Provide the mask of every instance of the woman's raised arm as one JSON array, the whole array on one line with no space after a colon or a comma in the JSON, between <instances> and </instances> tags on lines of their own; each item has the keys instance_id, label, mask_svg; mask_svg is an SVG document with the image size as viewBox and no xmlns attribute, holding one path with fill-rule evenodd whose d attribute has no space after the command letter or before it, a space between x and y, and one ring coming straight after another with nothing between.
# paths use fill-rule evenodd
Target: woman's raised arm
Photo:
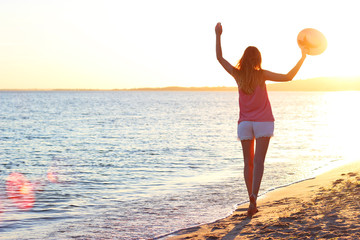
<instances>
[{"instance_id":1,"label":"woman's raised arm","mask_svg":"<svg viewBox=\"0 0 360 240\"><path fill-rule=\"evenodd\" d=\"M306 57L306 51L305 49L301 49L302 51L302 56L301 58L295 66L286 74L280 74L272 72L265 70L263 72L263 76L265 80L275 81L280 82L291 81L295 76L299 70L303 63Z\"/></svg>"},{"instance_id":2,"label":"woman's raised arm","mask_svg":"<svg viewBox=\"0 0 360 240\"><path fill-rule=\"evenodd\" d=\"M222 28L221 23L217 23L217 24L215 28L216 36L216 53L217 59L219 62L224 68L228 73L232 75L234 67L226 60L223 58L222 53L221 44L221 40Z\"/></svg>"}]
</instances>

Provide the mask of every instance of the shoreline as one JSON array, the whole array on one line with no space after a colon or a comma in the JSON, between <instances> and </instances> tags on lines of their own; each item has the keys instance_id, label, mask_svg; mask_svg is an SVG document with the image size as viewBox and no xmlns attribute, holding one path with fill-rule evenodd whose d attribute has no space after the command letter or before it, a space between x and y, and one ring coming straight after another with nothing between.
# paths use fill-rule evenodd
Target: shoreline
<instances>
[{"instance_id":1,"label":"shoreline","mask_svg":"<svg viewBox=\"0 0 360 240\"><path fill-rule=\"evenodd\" d=\"M318 176L306 179L281 187L275 188L258 197L258 204L259 212L255 214L252 218L246 216L248 202L243 204L239 204L232 214L224 218L212 222L178 230L174 232L154 238L155 239L169 239L173 240L184 239L241 239L269 237L281 238L294 237L299 239L311 237L322 238L331 238L347 236L350 237L360 237L360 223L356 224L360 219L360 197L357 193L358 199L351 198L350 194L344 196L344 187L348 191L360 192L360 160L348 162L320 174ZM357 206L355 210L358 215L358 219L351 221L351 216L356 215L354 210ZM347 231L339 231L337 225L341 225ZM348 205L344 205L341 199L345 199ZM340 201L333 203L334 199L340 199ZM333 211L340 208L341 211ZM348 225L344 224L347 219Z\"/></svg>"}]
</instances>

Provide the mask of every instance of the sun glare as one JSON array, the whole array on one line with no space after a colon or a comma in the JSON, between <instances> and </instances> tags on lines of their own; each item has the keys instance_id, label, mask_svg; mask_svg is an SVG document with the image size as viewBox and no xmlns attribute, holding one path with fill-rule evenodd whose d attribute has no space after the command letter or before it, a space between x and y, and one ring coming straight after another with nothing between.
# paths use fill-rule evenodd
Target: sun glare
<instances>
[{"instance_id":1,"label":"sun glare","mask_svg":"<svg viewBox=\"0 0 360 240\"><path fill-rule=\"evenodd\" d=\"M326 108L326 112L328 113L326 117L329 125L328 130L333 137L332 139L335 139L337 147L341 150L346 160L356 160L359 155L358 139L360 135L360 111L358 111L357 106L360 101L360 97L358 92L345 91L343 92L333 92L325 93L324 97L326 101L325 102L324 107Z\"/></svg>"},{"instance_id":2,"label":"sun glare","mask_svg":"<svg viewBox=\"0 0 360 240\"><path fill-rule=\"evenodd\" d=\"M326 50L318 56L309 56L296 77L298 79L337 76L360 76L356 60L360 54L360 32L355 30L360 19L353 1L345 5L347 10L336 2L326 1L327 11L321 11L325 1L303 1L298 3L296 12L292 11L294 3L287 1L271 1L245 2L231 1L227 4L209 1L184 1L176 3L162 0L156 1L123 2L115 1L59 1L29 2L18 4L8 1L0 4L0 31L4 33L0 45L0 89L21 89L72 88L79 89L100 88L104 89L179 86L235 86L235 82L223 70L216 61L214 44L215 39L214 26L220 20L223 24L223 53L227 60L235 65L245 48L250 45L257 46L263 55L263 67L274 72L287 73L294 65L300 56L300 51L297 45L297 36L302 29L313 28L323 33L328 43ZM260 17L254 18L251 10L256 8ZM318 44L307 39L302 39L303 43ZM248 19L252 19L252 24L248 24ZM334 12L339 16L334 19Z\"/></svg>"}]
</instances>

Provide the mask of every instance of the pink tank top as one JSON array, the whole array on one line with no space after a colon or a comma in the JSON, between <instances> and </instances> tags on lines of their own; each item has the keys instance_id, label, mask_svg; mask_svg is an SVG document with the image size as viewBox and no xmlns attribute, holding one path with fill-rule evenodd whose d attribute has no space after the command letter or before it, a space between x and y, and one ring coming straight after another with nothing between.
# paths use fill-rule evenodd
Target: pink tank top
<instances>
[{"instance_id":1,"label":"pink tank top","mask_svg":"<svg viewBox=\"0 0 360 240\"><path fill-rule=\"evenodd\" d=\"M240 114L238 124L242 121L268 122L275 121L273 116L271 107L267 92L266 85L263 87L257 86L253 94L247 95L239 88L239 100Z\"/></svg>"}]
</instances>

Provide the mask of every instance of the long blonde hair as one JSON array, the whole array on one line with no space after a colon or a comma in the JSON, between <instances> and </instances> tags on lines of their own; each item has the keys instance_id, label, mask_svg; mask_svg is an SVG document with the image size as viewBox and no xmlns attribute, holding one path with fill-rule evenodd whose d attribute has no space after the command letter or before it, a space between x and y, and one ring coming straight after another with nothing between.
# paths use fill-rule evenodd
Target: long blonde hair
<instances>
[{"instance_id":1,"label":"long blonde hair","mask_svg":"<svg viewBox=\"0 0 360 240\"><path fill-rule=\"evenodd\" d=\"M238 69L236 75L236 80L239 87L245 94L252 94L255 90L258 85L262 85L261 76L262 75L261 62L262 61L260 51L256 47L250 46L244 51L243 55L234 68Z\"/></svg>"}]
</instances>

